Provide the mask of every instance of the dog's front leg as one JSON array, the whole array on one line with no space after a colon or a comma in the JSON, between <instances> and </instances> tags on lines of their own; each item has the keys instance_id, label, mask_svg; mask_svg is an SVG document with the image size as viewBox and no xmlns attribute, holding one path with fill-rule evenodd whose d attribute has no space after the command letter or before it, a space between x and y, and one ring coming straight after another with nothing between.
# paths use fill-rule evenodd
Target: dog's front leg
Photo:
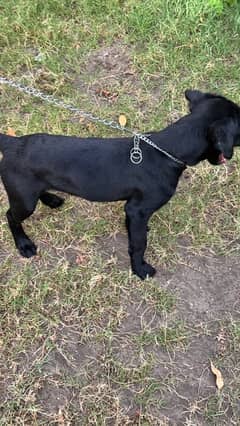
<instances>
[{"instance_id":1,"label":"dog's front leg","mask_svg":"<svg viewBox=\"0 0 240 426\"><path fill-rule=\"evenodd\" d=\"M143 206L139 204L133 200L131 200L126 203L125 207L126 217L126 225L128 233L129 243L129 252L131 263L132 271L142 279L145 279L147 276L152 277L156 271L150 264L146 263L144 259L144 255L147 243L147 224L151 214L143 209Z\"/></svg>"}]
</instances>

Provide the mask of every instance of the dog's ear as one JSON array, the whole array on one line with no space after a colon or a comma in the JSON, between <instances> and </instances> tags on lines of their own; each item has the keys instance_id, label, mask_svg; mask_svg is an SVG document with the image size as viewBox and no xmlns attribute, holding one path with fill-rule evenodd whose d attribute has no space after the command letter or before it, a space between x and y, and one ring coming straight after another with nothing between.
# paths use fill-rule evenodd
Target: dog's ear
<instances>
[{"instance_id":1,"label":"dog's ear","mask_svg":"<svg viewBox=\"0 0 240 426\"><path fill-rule=\"evenodd\" d=\"M218 159L218 163L224 163L226 159L230 159L233 154L233 148L240 145L240 127L238 121L232 119L228 117L224 119L218 120L212 123L207 130L207 139L209 143L209 153L216 159Z\"/></svg>"},{"instance_id":2,"label":"dog's ear","mask_svg":"<svg viewBox=\"0 0 240 426\"><path fill-rule=\"evenodd\" d=\"M191 90L189 89L185 91L185 96L188 101L193 104L195 104L199 102L204 98L205 95L206 94L198 90Z\"/></svg>"},{"instance_id":3,"label":"dog's ear","mask_svg":"<svg viewBox=\"0 0 240 426\"><path fill-rule=\"evenodd\" d=\"M206 94L198 90L186 90L185 92L185 96L188 101L189 105L189 108L190 112L194 112L193 111L198 104L205 99L206 95Z\"/></svg>"}]
</instances>

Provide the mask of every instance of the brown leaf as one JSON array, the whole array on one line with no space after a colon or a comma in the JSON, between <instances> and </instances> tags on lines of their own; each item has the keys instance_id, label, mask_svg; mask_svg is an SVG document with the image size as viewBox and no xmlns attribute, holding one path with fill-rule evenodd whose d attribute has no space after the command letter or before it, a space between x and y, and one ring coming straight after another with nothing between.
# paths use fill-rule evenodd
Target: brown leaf
<instances>
[{"instance_id":1,"label":"brown leaf","mask_svg":"<svg viewBox=\"0 0 240 426\"><path fill-rule=\"evenodd\" d=\"M118 96L118 92L112 92L106 89L99 88L95 90L95 93L99 96L109 100L112 101L116 100L116 99Z\"/></svg>"},{"instance_id":2,"label":"brown leaf","mask_svg":"<svg viewBox=\"0 0 240 426\"><path fill-rule=\"evenodd\" d=\"M81 254L77 254L79 255L77 256L75 261L77 265L84 265L86 264L88 259L86 255L79 253Z\"/></svg>"},{"instance_id":3,"label":"brown leaf","mask_svg":"<svg viewBox=\"0 0 240 426\"><path fill-rule=\"evenodd\" d=\"M95 125L92 123L87 123L86 126L87 130L92 133L95 133L96 129Z\"/></svg>"},{"instance_id":4,"label":"brown leaf","mask_svg":"<svg viewBox=\"0 0 240 426\"><path fill-rule=\"evenodd\" d=\"M125 127L127 122L127 119L125 115L123 114L121 114L118 119L119 123L122 127Z\"/></svg>"},{"instance_id":5,"label":"brown leaf","mask_svg":"<svg viewBox=\"0 0 240 426\"><path fill-rule=\"evenodd\" d=\"M223 389L224 383L223 379L222 374L219 369L217 369L213 364L211 360L210 362L211 369L212 373L216 376L216 385L219 390Z\"/></svg>"},{"instance_id":6,"label":"brown leaf","mask_svg":"<svg viewBox=\"0 0 240 426\"><path fill-rule=\"evenodd\" d=\"M8 127L7 131L7 135L16 137L16 133L15 133L14 129L13 129L10 127Z\"/></svg>"},{"instance_id":7,"label":"brown leaf","mask_svg":"<svg viewBox=\"0 0 240 426\"><path fill-rule=\"evenodd\" d=\"M85 124L86 122L85 118L81 117L80 116L79 121L81 124Z\"/></svg>"}]
</instances>

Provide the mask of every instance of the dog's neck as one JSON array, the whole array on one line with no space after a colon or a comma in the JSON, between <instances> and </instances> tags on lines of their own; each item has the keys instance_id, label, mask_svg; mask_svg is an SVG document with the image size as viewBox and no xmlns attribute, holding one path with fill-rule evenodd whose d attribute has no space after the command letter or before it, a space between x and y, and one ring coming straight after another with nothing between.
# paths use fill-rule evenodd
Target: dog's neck
<instances>
[{"instance_id":1,"label":"dog's neck","mask_svg":"<svg viewBox=\"0 0 240 426\"><path fill-rule=\"evenodd\" d=\"M162 131L158 133L152 133L150 137L158 146L167 151L167 152L183 162L187 166L193 166L197 164L201 161L206 159L206 156L208 145L205 134L204 129L195 128L190 130L187 125L183 126L175 125L173 124Z\"/></svg>"}]
</instances>

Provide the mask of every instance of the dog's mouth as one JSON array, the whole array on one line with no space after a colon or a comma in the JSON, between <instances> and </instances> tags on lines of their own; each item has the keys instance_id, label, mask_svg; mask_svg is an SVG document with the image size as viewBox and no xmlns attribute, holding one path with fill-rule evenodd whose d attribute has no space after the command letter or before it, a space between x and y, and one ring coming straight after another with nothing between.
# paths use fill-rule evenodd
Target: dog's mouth
<instances>
[{"instance_id":1,"label":"dog's mouth","mask_svg":"<svg viewBox=\"0 0 240 426\"><path fill-rule=\"evenodd\" d=\"M218 165L220 165L225 164L227 160L226 159L223 154L224 153L220 153L218 157Z\"/></svg>"}]
</instances>

